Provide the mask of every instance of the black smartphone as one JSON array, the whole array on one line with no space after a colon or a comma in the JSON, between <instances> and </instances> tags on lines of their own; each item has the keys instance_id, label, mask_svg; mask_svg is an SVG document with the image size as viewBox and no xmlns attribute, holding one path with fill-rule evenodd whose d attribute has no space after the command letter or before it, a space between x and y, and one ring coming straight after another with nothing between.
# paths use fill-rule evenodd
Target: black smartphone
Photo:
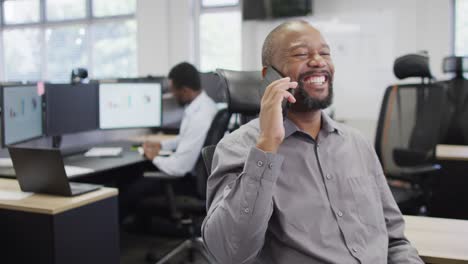
<instances>
[{"instance_id":1,"label":"black smartphone","mask_svg":"<svg viewBox=\"0 0 468 264\"><path fill-rule=\"evenodd\" d=\"M274 81L279 79L284 78L284 76L272 66L267 67L267 68L265 76L262 82L262 88L260 91L260 98L262 98L265 91L268 85L269 85ZM289 107L289 103L285 98L282 103L283 114L283 118L285 117L287 113L287 108ZM294 96L294 89L288 89L288 92L292 93Z\"/></svg>"}]
</instances>

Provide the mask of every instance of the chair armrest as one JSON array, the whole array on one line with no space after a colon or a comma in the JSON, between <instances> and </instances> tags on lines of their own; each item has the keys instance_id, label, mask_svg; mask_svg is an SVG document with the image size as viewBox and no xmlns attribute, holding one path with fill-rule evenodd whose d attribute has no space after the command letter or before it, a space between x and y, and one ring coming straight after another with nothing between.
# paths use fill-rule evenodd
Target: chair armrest
<instances>
[{"instance_id":1,"label":"chair armrest","mask_svg":"<svg viewBox=\"0 0 468 264\"><path fill-rule=\"evenodd\" d=\"M393 159L396 165L400 166L401 167L417 166L424 165L429 163L432 157L433 152L426 152L407 149L397 148L396 147L393 151Z\"/></svg>"},{"instance_id":2,"label":"chair armrest","mask_svg":"<svg viewBox=\"0 0 468 264\"><path fill-rule=\"evenodd\" d=\"M412 184L419 184L424 179L433 176L437 172L441 170L441 166L438 164L428 164L426 165L415 166L401 167L399 169L399 173L386 175L390 179L398 180L408 182Z\"/></svg>"},{"instance_id":3,"label":"chair armrest","mask_svg":"<svg viewBox=\"0 0 468 264\"><path fill-rule=\"evenodd\" d=\"M402 167L402 172L403 174L412 175L422 175L420 176L428 175L434 172L440 171L441 170L441 166L438 164L430 164L428 165L415 166L407 167Z\"/></svg>"},{"instance_id":4,"label":"chair armrest","mask_svg":"<svg viewBox=\"0 0 468 264\"><path fill-rule=\"evenodd\" d=\"M185 176L180 176L170 175L164 172L160 171L147 171L143 173L143 177L156 179L165 180L173 180L182 178Z\"/></svg>"}]
</instances>

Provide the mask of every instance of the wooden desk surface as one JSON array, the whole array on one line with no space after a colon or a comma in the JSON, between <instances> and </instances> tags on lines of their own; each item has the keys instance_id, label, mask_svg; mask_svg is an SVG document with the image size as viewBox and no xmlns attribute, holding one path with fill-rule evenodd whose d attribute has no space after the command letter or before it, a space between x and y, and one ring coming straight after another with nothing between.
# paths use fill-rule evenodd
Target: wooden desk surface
<instances>
[{"instance_id":1,"label":"wooden desk surface","mask_svg":"<svg viewBox=\"0 0 468 264\"><path fill-rule=\"evenodd\" d=\"M141 142L141 143L146 141L157 142L161 141L175 138L178 135L166 134L152 134L148 135L144 135L130 138L129 140L132 141L137 142Z\"/></svg>"},{"instance_id":2,"label":"wooden desk surface","mask_svg":"<svg viewBox=\"0 0 468 264\"><path fill-rule=\"evenodd\" d=\"M451 219L411 216L404 216L406 227L405 234L412 245L416 247L423 260L428 263L442 263L453 264L468 263L468 221Z\"/></svg>"},{"instance_id":3,"label":"wooden desk surface","mask_svg":"<svg viewBox=\"0 0 468 264\"><path fill-rule=\"evenodd\" d=\"M56 214L88 204L114 196L118 195L117 189L104 187L99 190L73 197L68 197L56 196L41 194L34 194L26 198L19 200L0 200L0 208L21 211L46 214ZM20 191L19 185L17 180L9 179L0 179L0 189L11 191Z\"/></svg>"},{"instance_id":4,"label":"wooden desk surface","mask_svg":"<svg viewBox=\"0 0 468 264\"><path fill-rule=\"evenodd\" d=\"M440 144L436 146L436 158L440 160L455 160L468 161L468 146L464 145L446 145Z\"/></svg>"}]
</instances>

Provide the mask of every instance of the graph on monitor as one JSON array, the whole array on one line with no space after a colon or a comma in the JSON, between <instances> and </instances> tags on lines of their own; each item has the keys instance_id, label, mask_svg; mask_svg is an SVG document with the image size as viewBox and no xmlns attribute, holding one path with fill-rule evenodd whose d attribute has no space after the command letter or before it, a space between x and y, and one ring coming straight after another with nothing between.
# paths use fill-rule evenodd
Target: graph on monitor
<instances>
[{"instance_id":1,"label":"graph on monitor","mask_svg":"<svg viewBox=\"0 0 468 264\"><path fill-rule=\"evenodd\" d=\"M42 98L39 94L38 89L36 85L31 85L29 86L7 86L3 87L3 98L2 102L3 116L3 141L4 145L12 144L43 136L42 107Z\"/></svg>"},{"instance_id":2,"label":"graph on monitor","mask_svg":"<svg viewBox=\"0 0 468 264\"><path fill-rule=\"evenodd\" d=\"M161 127L162 108L161 104L162 96L162 90L161 83L154 83L116 83L100 84L99 93L99 121L101 129L135 128L154 127Z\"/></svg>"}]
</instances>

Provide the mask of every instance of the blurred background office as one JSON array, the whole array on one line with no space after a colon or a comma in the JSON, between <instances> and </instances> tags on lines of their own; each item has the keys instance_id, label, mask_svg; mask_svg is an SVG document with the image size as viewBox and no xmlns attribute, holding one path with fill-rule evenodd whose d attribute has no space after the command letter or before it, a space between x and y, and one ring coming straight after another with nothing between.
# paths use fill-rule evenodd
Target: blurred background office
<instances>
[{"instance_id":1,"label":"blurred background office","mask_svg":"<svg viewBox=\"0 0 468 264\"><path fill-rule=\"evenodd\" d=\"M172 66L181 61L193 62L202 72L221 68L239 70L258 70L260 66L260 48L266 33L285 18L243 20L241 0L44 0L5 0L2 6L0 81L33 81L44 80L54 82L69 81L71 69L79 67L86 68L91 79L120 78L152 75L156 76L165 75ZM335 85L336 95L333 110L337 119L344 120L360 129L372 140L380 104L380 99L386 86L396 80L392 73L393 60L400 55L421 50L428 50L432 71L436 78L443 78L441 63L444 57L451 54L463 55L468 53L467 0L372 1L368 0L348 1L332 0L328 1L312 1L311 15L304 17L320 28L331 46L337 70ZM245 11L253 8L244 3Z\"/></svg>"},{"instance_id":2,"label":"blurred background office","mask_svg":"<svg viewBox=\"0 0 468 264\"><path fill-rule=\"evenodd\" d=\"M202 72L211 72L219 68L240 71L259 71L261 67L261 48L265 37L273 28L286 20L296 18L305 19L320 30L330 46L336 70L334 85L334 103L327 111L337 120L359 129L371 143L375 140L385 90L393 84L421 83L421 78L411 77L400 81L394 74L394 60L403 55L425 51L434 80L448 80L454 78L454 71L443 70L443 59L448 56L468 56L468 0L353 0L294 0L289 1L271 0L267 1L241 0L0 0L0 81L5 87L16 83L39 83L38 88L53 87L53 83L100 83L98 95L103 97L106 87L113 89L109 96L120 86L130 88L137 82L151 82L156 83L158 99L162 105L157 112L162 118L148 125L131 125L125 124L103 125L101 120L93 120L92 129L75 130L73 136L66 135L56 143L63 146L92 145L105 141L126 138L151 132L165 131L176 132L183 112L171 99L165 77L173 66L183 61L191 62ZM123 263L135 263L133 248L144 252L153 238L123 235L122 244ZM452 203L451 211L444 215L468 220L468 215L454 213L456 197L446 200L452 187L447 186L439 191L440 203ZM29 144L51 145L47 138L36 139L35 134L27 137L34 140ZM468 180L459 181L452 178L451 183L462 191ZM112 173L127 176L135 171L135 167ZM298 8L285 13L277 12L284 9L284 5ZM48 128L36 136L54 136ZM0 157L8 156L5 147L0 150ZM465 170L462 164L451 176ZM466 58L461 67L468 68ZM222 95L218 102L226 102ZM203 75L202 80L214 75ZM38 121L42 118L38 112Z\"/></svg>"}]
</instances>

